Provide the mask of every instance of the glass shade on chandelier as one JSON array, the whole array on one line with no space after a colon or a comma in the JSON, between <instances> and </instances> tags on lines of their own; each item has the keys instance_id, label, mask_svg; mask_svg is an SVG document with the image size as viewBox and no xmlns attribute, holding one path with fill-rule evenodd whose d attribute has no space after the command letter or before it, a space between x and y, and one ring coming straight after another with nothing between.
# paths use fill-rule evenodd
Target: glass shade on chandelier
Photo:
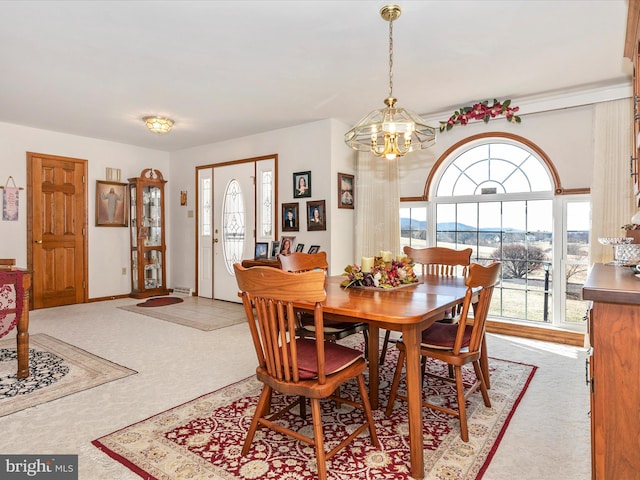
<instances>
[{"instance_id":1,"label":"glass shade on chandelier","mask_svg":"<svg viewBox=\"0 0 640 480\"><path fill-rule=\"evenodd\" d=\"M370 152L377 156L391 160L422 148L426 148L434 144L436 139L436 129L428 125L416 113L395 106L397 100L393 97L388 97L384 102L387 106L386 108L372 111L345 134L345 142L354 150L365 152Z\"/></svg>"},{"instance_id":2,"label":"glass shade on chandelier","mask_svg":"<svg viewBox=\"0 0 640 480\"><path fill-rule=\"evenodd\" d=\"M380 14L384 20L389 22L389 95L384 101L386 108L372 111L345 134L345 141L348 146L357 151L368 152L380 157L384 157L390 160L401 157L410 152L429 147L436 142L436 129L430 126L417 114L403 108L396 107L397 100L393 95L393 22L401 15L401 8L397 5L386 5L381 8Z\"/></svg>"},{"instance_id":3,"label":"glass shade on chandelier","mask_svg":"<svg viewBox=\"0 0 640 480\"><path fill-rule=\"evenodd\" d=\"M174 121L170 119L165 117L152 116L148 116L143 118L144 121L148 129L152 132L160 134L168 133L171 129L174 124Z\"/></svg>"}]
</instances>

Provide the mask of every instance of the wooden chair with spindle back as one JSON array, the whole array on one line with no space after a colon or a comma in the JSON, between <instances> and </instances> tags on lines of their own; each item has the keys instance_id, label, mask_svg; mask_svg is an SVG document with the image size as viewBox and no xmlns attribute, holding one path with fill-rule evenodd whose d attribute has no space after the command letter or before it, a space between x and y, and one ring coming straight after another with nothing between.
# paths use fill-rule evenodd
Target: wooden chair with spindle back
<instances>
[{"instance_id":1,"label":"wooden chair with spindle back","mask_svg":"<svg viewBox=\"0 0 640 480\"><path fill-rule=\"evenodd\" d=\"M328 266L326 252L323 251L313 254L298 252L279 257L282 270L295 273L318 269L322 270L326 273ZM332 341L336 341L361 332L364 336L365 346L364 350L366 358L368 350L368 327L366 323L353 323L336 320L332 320L330 316L325 316L324 327L323 333L326 340ZM301 312L297 312L298 324L296 331L297 335L304 338L315 338L316 332L312 314Z\"/></svg>"},{"instance_id":2,"label":"wooden chair with spindle back","mask_svg":"<svg viewBox=\"0 0 640 480\"><path fill-rule=\"evenodd\" d=\"M430 247L418 249L406 245L403 250L405 254L422 267L422 275L459 276L466 276L468 267L470 264L472 252L471 248L460 250L451 249L443 247ZM386 354L390 340L390 331L386 330L380 359L380 363L383 364L386 358ZM451 319L441 319L452 321L460 312L460 306L456 310L451 312Z\"/></svg>"},{"instance_id":3,"label":"wooden chair with spindle back","mask_svg":"<svg viewBox=\"0 0 640 480\"><path fill-rule=\"evenodd\" d=\"M322 303L325 299L325 273L321 271L309 271L296 274L269 267L254 267L246 269L235 263L234 268L258 361L256 376L264 385L241 453L246 456L259 426L263 426L311 445L315 448L319 480L325 480L327 474L326 461L368 428L373 446L379 446L363 373L368 366L361 352L326 340L322 337L313 339L299 338L291 334L295 329L294 301L304 301L312 304L316 331L322 331L324 326ZM329 452L325 452L320 400L328 398L363 410L364 422L357 428L345 433L345 438ZM277 420L306 398L311 400L313 437L292 430ZM338 397L335 393L341 385L353 379L357 380L360 402L348 398ZM273 391L298 398L276 412L271 412Z\"/></svg>"},{"instance_id":4,"label":"wooden chair with spindle back","mask_svg":"<svg viewBox=\"0 0 640 480\"><path fill-rule=\"evenodd\" d=\"M455 383L457 398L457 410L447 407L444 403L436 404L424 401L423 406L449 414L459 418L462 441L468 442L469 436L466 411L466 399L474 392L480 388L484 402L487 407L491 406L486 383L480 364L481 353L486 327L486 321L494 288L499 279L501 263L495 262L485 267L479 264L471 264L465 283L468 288L465 296L461 315L457 324L437 323L423 331L421 342L421 356L436 359L446 363L453 368L454 378L429 374L442 380ZM406 348L401 339L396 344L399 351L399 357L390 392L388 405L385 412L387 416L391 415L396 398L407 399L397 393L406 355ZM462 375L462 367L470 362L473 366L476 378L473 384L464 383ZM470 322L469 313L473 310L472 322ZM475 295L477 295L477 303L473 304Z\"/></svg>"}]
</instances>

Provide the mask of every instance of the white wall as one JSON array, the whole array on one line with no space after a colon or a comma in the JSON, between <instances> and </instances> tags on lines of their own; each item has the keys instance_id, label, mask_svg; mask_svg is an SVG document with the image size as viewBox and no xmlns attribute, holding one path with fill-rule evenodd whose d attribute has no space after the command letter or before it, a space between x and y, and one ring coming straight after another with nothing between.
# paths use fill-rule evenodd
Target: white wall
<instances>
[{"instance_id":1,"label":"white wall","mask_svg":"<svg viewBox=\"0 0 640 480\"><path fill-rule=\"evenodd\" d=\"M8 177L13 176L18 187L26 187L26 153L32 152L87 160L87 182L88 209L87 213L88 237L88 262L89 298L97 298L124 294L130 291L130 248L128 228L95 227L95 181L106 179L106 167L121 168L121 182L126 183L128 177L137 177L144 168L155 167L165 174L169 172L169 157L168 153L90 138L70 135L4 123L0 123L0 184L4 185ZM26 224L26 189L20 192L18 222L0 221L0 258L16 258L16 266L27 267ZM126 275L121 274L123 266L127 271ZM171 220L169 214L166 219L169 224Z\"/></svg>"}]
</instances>

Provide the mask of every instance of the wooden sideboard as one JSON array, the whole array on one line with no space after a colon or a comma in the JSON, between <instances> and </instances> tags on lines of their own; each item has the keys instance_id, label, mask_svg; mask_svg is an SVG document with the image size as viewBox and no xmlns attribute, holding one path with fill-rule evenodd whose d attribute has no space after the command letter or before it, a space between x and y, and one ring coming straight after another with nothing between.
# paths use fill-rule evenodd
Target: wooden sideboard
<instances>
[{"instance_id":1,"label":"wooden sideboard","mask_svg":"<svg viewBox=\"0 0 640 480\"><path fill-rule=\"evenodd\" d=\"M638 447L640 440L640 278L636 278L629 267L595 264L583 288L583 298L593 302L589 320L589 336L591 347L587 380L591 390L591 416L592 480L640 480L640 451Z\"/></svg>"}]
</instances>

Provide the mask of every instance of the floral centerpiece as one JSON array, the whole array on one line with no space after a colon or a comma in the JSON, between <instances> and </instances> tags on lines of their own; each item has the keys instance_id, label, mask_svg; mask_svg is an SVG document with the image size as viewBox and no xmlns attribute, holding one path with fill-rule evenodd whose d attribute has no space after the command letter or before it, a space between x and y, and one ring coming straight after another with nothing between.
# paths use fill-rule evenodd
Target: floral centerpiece
<instances>
[{"instance_id":1,"label":"floral centerpiece","mask_svg":"<svg viewBox=\"0 0 640 480\"><path fill-rule=\"evenodd\" d=\"M375 257L373 266L369 272L364 272L358 264L348 265L345 269L343 275L347 277L341 284L342 287L347 288L356 286L363 287L373 287L377 288L388 289L415 283L419 281L413 269L413 260L407 257L389 262L384 262L382 257Z\"/></svg>"}]
</instances>

